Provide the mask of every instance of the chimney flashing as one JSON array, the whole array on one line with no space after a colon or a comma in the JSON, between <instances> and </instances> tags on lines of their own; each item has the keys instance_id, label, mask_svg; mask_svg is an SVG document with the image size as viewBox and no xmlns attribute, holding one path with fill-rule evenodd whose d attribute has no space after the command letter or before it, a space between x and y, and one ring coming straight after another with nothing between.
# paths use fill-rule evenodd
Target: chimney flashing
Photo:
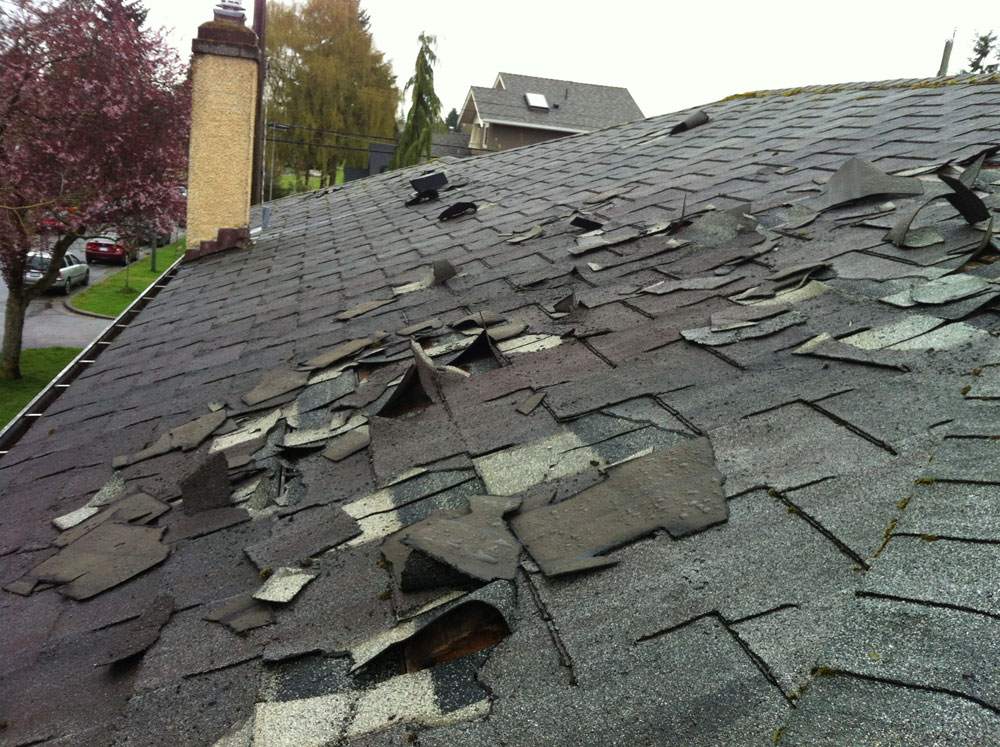
<instances>
[{"instance_id":1,"label":"chimney flashing","mask_svg":"<svg viewBox=\"0 0 1000 747\"><path fill-rule=\"evenodd\" d=\"M192 49L195 53L214 54L225 56L241 57L256 60L260 59L256 33L251 29L241 24L222 21L210 21L199 26L198 35L192 42Z\"/></svg>"},{"instance_id":2,"label":"chimney flashing","mask_svg":"<svg viewBox=\"0 0 1000 747\"><path fill-rule=\"evenodd\" d=\"M188 248L183 257L183 262L187 263L209 255L233 249L245 249L250 243L250 232L248 228L220 228L215 239L200 241L198 248Z\"/></svg>"},{"instance_id":3,"label":"chimney flashing","mask_svg":"<svg viewBox=\"0 0 1000 747\"><path fill-rule=\"evenodd\" d=\"M233 41L226 41L214 39L197 38L192 41L192 49L194 53L249 59L259 62L261 58L260 52L256 44L256 39L254 35L254 41L249 43Z\"/></svg>"}]
</instances>

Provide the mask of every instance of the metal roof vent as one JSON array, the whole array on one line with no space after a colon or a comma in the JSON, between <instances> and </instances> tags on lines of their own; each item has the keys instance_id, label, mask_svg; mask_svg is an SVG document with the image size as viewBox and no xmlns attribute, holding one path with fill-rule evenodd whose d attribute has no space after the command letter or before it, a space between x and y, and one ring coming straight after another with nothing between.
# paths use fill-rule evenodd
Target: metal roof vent
<instances>
[{"instance_id":1,"label":"metal roof vent","mask_svg":"<svg viewBox=\"0 0 1000 747\"><path fill-rule=\"evenodd\" d=\"M240 24L245 24L245 11L241 0L221 0L214 9L215 20Z\"/></svg>"},{"instance_id":2,"label":"metal roof vent","mask_svg":"<svg viewBox=\"0 0 1000 747\"><path fill-rule=\"evenodd\" d=\"M550 108L545 96L539 93L529 93L524 94L528 107L532 109L548 110Z\"/></svg>"}]
</instances>

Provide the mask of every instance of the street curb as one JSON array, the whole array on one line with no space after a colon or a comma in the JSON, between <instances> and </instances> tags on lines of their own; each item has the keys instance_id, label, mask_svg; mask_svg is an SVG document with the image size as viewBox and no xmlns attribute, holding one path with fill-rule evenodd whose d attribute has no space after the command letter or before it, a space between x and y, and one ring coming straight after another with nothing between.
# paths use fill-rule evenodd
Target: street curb
<instances>
[{"instance_id":1,"label":"street curb","mask_svg":"<svg viewBox=\"0 0 1000 747\"><path fill-rule=\"evenodd\" d=\"M110 320L116 319L117 317L84 310L72 306L70 298L63 298L62 303L67 310L75 314L88 317Z\"/></svg>"}]
</instances>

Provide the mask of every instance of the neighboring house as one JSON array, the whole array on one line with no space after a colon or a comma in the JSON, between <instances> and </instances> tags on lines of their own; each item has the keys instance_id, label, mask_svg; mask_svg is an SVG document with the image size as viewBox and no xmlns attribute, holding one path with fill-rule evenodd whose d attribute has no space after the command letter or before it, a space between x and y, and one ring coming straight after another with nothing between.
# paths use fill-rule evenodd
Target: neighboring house
<instances>
[{"instance_id":1,"label":"neighboring house","mask_svg":"<svg viewBox=\"0 0 1000 747\"><path fill-rule=\"evenodd\" d=\"M252 244L187 261L144 309L125 314L117 339L86 354L54 402L0 458L0 742L11 745L620 745L995 745L1000 731L1000 451L1000 261L992 229L999 202L1000 78L962 76L753 93L684 112L478 158L443 160L277 201ZM448 181L428 179L440 199L415 201L411 180L438 172Z\"/></svg>"},{"instance_id":2,"label":"neighboring house","mask_svg":"<svg viewBox=\"0 0 1000 747\"><path fill-rule=\"evenodd\" d=\"M505 73L499 73L492 88L471 87L463 106L459 124L470 132L469 147L490 150L505 150L569 135L589 132L644 118L627 89Z\"/></svg>"}]
</instances>

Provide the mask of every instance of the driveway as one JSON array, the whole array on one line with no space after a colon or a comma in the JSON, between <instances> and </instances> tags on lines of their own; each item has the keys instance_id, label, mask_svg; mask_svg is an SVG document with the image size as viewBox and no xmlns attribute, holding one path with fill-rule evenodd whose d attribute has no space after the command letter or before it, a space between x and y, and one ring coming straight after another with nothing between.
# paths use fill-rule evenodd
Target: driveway
<instances>
[{"instance_id":1,"label":"driveway","mask_svg":"<svg viewBox=\"0 0 1000 747\"><path fill-rule=\"evenodd\" d=\"M65 296L60 292L50 291L32 301L27 312L24 329L23 349L58 346L84 348L99 335L109 324L110 320L85 316L68 311L64 305ZM116 265L90 264L90 282L95 283L122 268ZM2 330L8 292L6 284L0 281L0 330ZM76 254L80 259L84 259L84 243L81 239L70 248L70 252ZM79 293L84 288L79 287L72 289L72 295ZM142 249L139 256L150 250Z\"/></svg>"}]
</instances>

